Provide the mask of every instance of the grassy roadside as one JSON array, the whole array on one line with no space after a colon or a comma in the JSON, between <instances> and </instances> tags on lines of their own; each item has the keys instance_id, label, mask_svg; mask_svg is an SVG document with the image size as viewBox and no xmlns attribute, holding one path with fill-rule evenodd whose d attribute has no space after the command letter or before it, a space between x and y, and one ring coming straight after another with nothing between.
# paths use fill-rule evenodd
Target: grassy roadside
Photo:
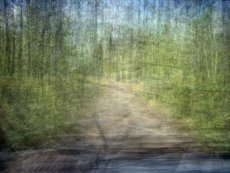
<instances>
[{"instance_id":1,"label":"grassy roadside","mask_svg":"<svg viewBox=\"0 0 230 173\"><path fill-rule=\"evenodd\" d=\"M139 82L140 83L132 83L132 89L134 93L151 107L162 115L166 116L170 116L174 120L176 125L183 130L185 130L197 144L199 146L201 146L201 150L206 152L213 153L230 154L230 130L228 124L230 118L226 115L209 117L205 116L201 116L200 114L195 115L196 111L192 112L188 115L183 113L178 109L177 105L176 98L171 98L170 103L165 103L162 101L160 95L157 99L146 96L144 88L145 88L143 83Z\"/></svg>"},{"instance_id":2,"label":"grassy roadside","mask_svg":"<svg viewBox=\"0 0 230 173\"><path fill-rule=\"evenodd\" d=\"M7 149L20 150L30 148L36 148L49 146L55 144L60 136L72 133L78 134L78 123L84 116L84 109L100 95L102 90L99 81L92 76L89 76L85 79L78 75L74 75L67 78L61 78L57 79L51 78L46 80L42 80L30 78L20 80L11 78L1 80L0 87L0 116L1 120L0 125L2 132L4 135L5 145L1 147Z\"/></svg>"}]
</instances>

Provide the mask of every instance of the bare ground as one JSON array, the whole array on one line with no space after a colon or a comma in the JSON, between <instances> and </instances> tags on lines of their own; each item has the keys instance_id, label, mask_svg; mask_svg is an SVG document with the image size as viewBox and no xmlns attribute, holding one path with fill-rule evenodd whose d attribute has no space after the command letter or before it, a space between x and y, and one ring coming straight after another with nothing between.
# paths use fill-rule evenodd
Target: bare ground
<instances>
[{"instance_id":1,"label":"bare ground","mask_svg":"<svg viewBox=\"0 0 230 173\"><path fill-rule=\"evenodd\" d=\"M191 142L185 132L177 129L170 117L158 114L147 105L141 101L135 96L128 84L111 81L104 96L100 98L93 109L92 116L88 121L89 124L85 130L84 136L86 137L84 142L90 145L95 145L99 147L103 146L108 151L118 150L121 152L136 152L150 150L168 149L172 148L175 149L183 149L185 143L187 144Z\"/></svg>"},{"instance_id":2,"label":"bare ground","mask_svg":"<svg viewBox=\"0 0 230 173\"><path fill-rule=\"evenodd\" d=\"M187 134L177 129L172 120L168 117L154 112L157 112L141 101L134 95L129 85L111 80L107 86L105 94L100 98L88 109L83 113L87 114L85 119L79 122L81 135L68 135L60 137L60 141L55 147L48 149L25 151L13 153L8 162L5 163L6 169L2 172L24 172L75 172L106 172L105 169L109 164L108 160L112 160L120 158L136 158L154 156L173 154L168 157L181 158L183 154L192 148L191 145L192 143ZM107 172L113 172L111 170Z\"/></svg>"}]
</instances>

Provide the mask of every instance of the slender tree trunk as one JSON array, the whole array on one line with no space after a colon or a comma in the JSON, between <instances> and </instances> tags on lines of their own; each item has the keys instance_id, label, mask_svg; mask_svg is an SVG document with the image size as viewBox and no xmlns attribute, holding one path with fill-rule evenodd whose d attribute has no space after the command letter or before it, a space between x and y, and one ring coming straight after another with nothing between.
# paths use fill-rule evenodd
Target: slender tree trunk
<instances>
[{"instance_id":1,"label":"slender tree trunk","mask_svg":"<svg viewBox=\"0 0 230 173\"><path fill-rule=\"evenodd\" d=\"M9 0L4 0L4 12L5 28L5 51L4 55L5 59L4 73L5 75L9 75L10 70L11 54L11 48L10 43L11 45L10 39L10 35L9 31L10 33L9 26L9 5L10 5L8 1Z\"/></svg>"},{"instance_id":2,"label":"slender tree trunk","mask_svg":"<svg viewBox=\"0 0 230 173\"><path fill-rule=\"evenodd\" d=\"M20 0L20 28L19 43L18 58L18 67L19 75L22 75L23 61L23 0Z\"/></svg>"},{"instance_id":3,"label":"slender tree trunk","mask_svg":"<svg viewBox=\"0 0 230 173\"><path fill-rule=\"evenodd\" d=\"M16 14L12 14L12 22L11 20L12 24L12 37L11 35L12 39L12 47L11 54L12 52L11 59L10 70L10 74L12 77L15 71L15 59L16 55L15 57L16 53L16 37L15 39L16 35L16 28L15 21L16 23L15 19L15 15ZM13 13L14 13L14 9L12 9ZM13 7L11 8L14 8L14 5L12 5Z\"/></svg>"}]
</instances>

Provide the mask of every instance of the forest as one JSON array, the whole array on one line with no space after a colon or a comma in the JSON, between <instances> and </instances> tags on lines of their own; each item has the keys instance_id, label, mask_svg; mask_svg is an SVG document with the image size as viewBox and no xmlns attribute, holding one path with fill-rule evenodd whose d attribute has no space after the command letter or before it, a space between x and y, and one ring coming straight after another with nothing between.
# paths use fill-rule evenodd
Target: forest
<instances>
[{"instance_id":1,"label":"forest","mask_svg":"<svg viewBox=\"0 0 230 173\"><path fill-rule=\"evenodd\" d=\"M230 152L230 33L230 0L141 0L40 0L0 0L0 150L18 150L52 145L60 134L64 135L72 132L76 127L79 120L84 119L83 109L103 95L103 87L107 80L113 79L119 82L128 83L139 98L154 108L162 107L169 109L175 122L185 129L198 141L216 151Z\"/></svg>"}]
</instances>

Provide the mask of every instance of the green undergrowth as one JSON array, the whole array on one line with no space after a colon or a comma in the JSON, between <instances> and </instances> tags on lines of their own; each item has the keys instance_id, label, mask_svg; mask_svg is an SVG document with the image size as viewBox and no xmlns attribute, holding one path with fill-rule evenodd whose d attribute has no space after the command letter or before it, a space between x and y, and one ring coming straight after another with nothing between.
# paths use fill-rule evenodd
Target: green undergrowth
<instances>
[{"instance_id":1,"label":"green undergrowth","mask_svg":"<svg viewBox=\"0 0 230 173\"><path fill-rule=\"evenodd\" d=\"M147 102L154 110L159 111L161 115L171 116L174 120L176 125L183 130L187 131L195 142L200 145L202 150L207 152L228 153L230 152L230 128L229 101L229 94L212 89L207 89L203 90L199 89L193 89L186 87L166 89L158 88L158 92L154 91L154 89L149 87L145 86L144 82L132 83L134 93L140 98Z\"/></svg>"},{"instance_id":2,"label":"green undergrowth","mask_svg":"<svg viewBox=\"0 0 230 173\"><path fill-rule=\"evenodd\" d=\"M89 77L85 78L80 75L74 75L66 77L41 79L28 78L26 79L7 78L1 79L0 88L0 118L1 120L0 125L2 133L4 133L4 138L6 148L17 149L34 148L49 145L55 142L56 137L61 134L67 134L74 130L76 131L78 125L77 122L85 116L80 111L96 98L101 93L100 86L95 81L94 77Z\"/></svg>"}]
</instances>

